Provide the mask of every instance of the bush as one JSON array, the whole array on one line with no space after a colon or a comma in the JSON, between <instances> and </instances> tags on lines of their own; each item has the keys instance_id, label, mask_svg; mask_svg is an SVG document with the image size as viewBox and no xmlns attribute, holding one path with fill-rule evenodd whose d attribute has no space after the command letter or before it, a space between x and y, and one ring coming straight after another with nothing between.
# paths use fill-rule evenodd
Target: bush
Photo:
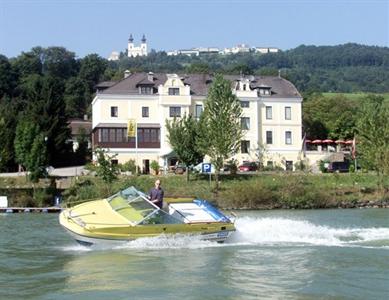
<instances>
[{"instance_id":1,"label":"bush","mask_svg":"<svg viewBox=\"0 0 389 300\"><path fill-rule=\"evenodd\" d=\"M150 165L151 169L153 170L155 175L158 175L160 167L157 161L153 160Z\"/></svg>"},{"instance_id":2,"label":"bush","mask_svg":"<svg viewBox=\"0 0 389 300\"><path fill-rule=\"evenodd\" d=\"M92 172L96 172L97 168L96 164L92 163L88 163L85 165L85 169Z\"/></svg>"},{"instance_id":3,"label":"bush","mask_svg":"<svg viewBox=\"0 0 389 300\"><path fill-rule=\"evenodd\" d=\"M123 172L132 172L130 173L135 174L136 172L136 167L135 160L131 160L131 159L129 160L123 164L121 164L119 165L119 169Z\"/></svg>"},{"instance_id":4,"label":"bush","mask_svg":"<svg viewBox=\"0 0 389 300\"><path fill-rule=\"evenodd\" d=\"M328 171L327 166L329 163L329 161L325 160L320 160L319 163L319 168L322 173L327 173Z\"/></svg>"},{"instance_id":5,"label":"bush","mask_svg":"<svg viewBox=\"0 0 389 300\"><path fill-rule=\"evenodd\" d=\"M276 193L273 191L271 185L265 184L260 180L246 182L246 181L241 182L237 182L227 189L221 192L221 196L218 202L219 206L225 207L236 208L242 208L253 209L265 206L272 206L277 197Z\"/></svg>"},{"instance_id":6,"label":"bush","mask_svg":"<svg viewBox=\"0 0 389 300\"><path fill-rule=\"evenodd\" d=\"M294 164L295 170L297 170L304 171L308 169L308 167L305 161L304 160L300 160L298 161Z\"/></svg>"}]
</instances>

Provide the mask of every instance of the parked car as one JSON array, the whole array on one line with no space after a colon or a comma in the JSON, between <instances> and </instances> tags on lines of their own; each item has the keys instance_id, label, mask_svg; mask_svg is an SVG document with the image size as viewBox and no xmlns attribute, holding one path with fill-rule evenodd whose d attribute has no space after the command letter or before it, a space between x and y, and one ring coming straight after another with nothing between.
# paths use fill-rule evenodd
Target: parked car
<instances>
[{"instance_id":1,"label":"parked car","mask_svg":"<svg viewBox=\"0 0 389 300\"><path fill-rule=\"evenodd\" d=\"M244 162L243 164L238 167L238 169L240 172L257 171L258 169L258 165L254 162Z\"/></svg>"},{"instance_id":2,"label":"parked car","mask_svg":"<svg viewBox=\"0 0 389 300\"><path fill-rule=\"evenodd\" d=\"M174 173L177 174L181 174L185 173L186 169L186 166L183 164L179 164L175 166Z\"/></svg>"},{"instance_id":3,"label":"parked car","mask_svg":"<svg viewBox=\"0 0 389 300\"><path fill-rule=\"evenodd\" d=\"M203 173L202 170L202 164L204 163L200 163L198 164L194 166L193 166L192 170L197 173ZM213 164L211 164L211 172L209 173L214 174L215 172L215 168Z\"/></svg>"},{"instance_id":4,"label":"parked car","mask_svg":"<svg viewBox=\"0 0 389 300\"><path fill-rule=\"evenodd\" d=\"M333 162L329 163L328 168L327 166L327 171L331 173L338 172L349 172L349 168L350 164L349 161L346 161L342 162Z\"/></svg>"}]
</instances>

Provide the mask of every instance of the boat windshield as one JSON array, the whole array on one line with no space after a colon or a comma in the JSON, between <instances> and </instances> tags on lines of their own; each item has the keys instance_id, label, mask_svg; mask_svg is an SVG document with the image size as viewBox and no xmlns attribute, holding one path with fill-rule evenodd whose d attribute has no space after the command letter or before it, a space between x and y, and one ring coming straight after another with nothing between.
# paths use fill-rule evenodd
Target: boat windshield
<instances>
[{"instance_id":1,"label":"boat windshield","mask_svg":"<svg viewBox=\"0 0 389 300\"><path fill-rule=\"evenodd\" d=\"M159 208L148 200L147 195L139 191L133 187L130 187L112 196L107 199L108 202L114 210L127 219L131 224L135 225L164 224L174 224L181 223L183 222L171 216L164 211L159 209Z\"/></svg>"}]
</instances>

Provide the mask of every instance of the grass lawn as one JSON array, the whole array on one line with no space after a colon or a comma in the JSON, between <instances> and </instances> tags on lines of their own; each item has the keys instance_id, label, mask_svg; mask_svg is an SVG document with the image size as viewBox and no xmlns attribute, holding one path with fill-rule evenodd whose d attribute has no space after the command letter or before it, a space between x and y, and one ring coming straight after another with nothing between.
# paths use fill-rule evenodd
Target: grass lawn
<instances>
[{"instance_id":1,"label":"grass lawn","mask_svg":"<svg viewBox=\"0 0 389 300\"><path fill-rule=\"evenodd\" d=\"M253 175L241 175L233 176L227 175L221 176L220 190L216 193L213 188L214 182L210 185L208 176L191 175L191 180L186 182L186 175L171 175L158 177L162 180L162 186L165 191L165 197L190 197L210 200L223 208L246 208L250 209L280 207L307 208L333 207L342 202L374 201L389 198L378 185L378 177L373 174L358 173L336 174L315 174L278 172L280 173L260 173ZM100 179L93 177L84 177L63 194L68 202L77 202L87 199L103 198L129 186L133 186L147 193L151 187L152 188L157 177L153 176L141 175L143 176L123 176L110 185L104 184Z\"/></svg>"}]
</instances>

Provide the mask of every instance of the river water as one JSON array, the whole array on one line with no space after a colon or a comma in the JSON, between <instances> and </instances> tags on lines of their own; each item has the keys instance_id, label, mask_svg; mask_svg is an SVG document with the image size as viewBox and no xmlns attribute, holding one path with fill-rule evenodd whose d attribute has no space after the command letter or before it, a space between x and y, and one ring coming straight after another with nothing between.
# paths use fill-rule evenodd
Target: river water
<instances>
[{"instance_id":1,"label":"river water","mask_svg":"<svg viewBox=\"0 0 389 300\"><path fill-rule=\"evenodd\" d=\"M237 231L230 241L223 244L202 241L194 237L177 236L169 238L165 237L138 240L117 248L92 250L77 245L59 225L55 214L18 214L0 215L0 299L219 299L389 299L389 209L358 209L340 210L288 210L240 212L236 221Z\"/></svg>"}]
</instances>

